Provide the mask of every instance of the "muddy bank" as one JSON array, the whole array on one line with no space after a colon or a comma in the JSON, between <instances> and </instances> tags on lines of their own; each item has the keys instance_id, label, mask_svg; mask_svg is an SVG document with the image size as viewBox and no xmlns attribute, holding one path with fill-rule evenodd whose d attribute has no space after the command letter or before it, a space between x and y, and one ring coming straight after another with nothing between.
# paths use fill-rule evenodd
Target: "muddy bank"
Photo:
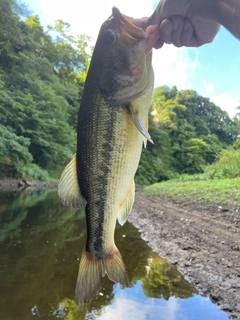
<instances>
[{"instance_id":1,"label":"muddy bank","mask_svg":"<svg viewBox=\"0 0 240 320\"><path fill-rule=\"evenodd\" d=\"M129 217L129 221L138 228L142 238L158 253L170 263L176 266L189 282L193 283L200 292L211 299L221 309L227 312L231 319L240 319L240 228L238 223L233 219L227 219L227 213L223 214L218 212L218 208L214 209L205 207L200 209L193 206L179 203L177 204L166 199L162 199L158 196L153 196L139 190L136 194L136 198L133 210Z\"/></svg>"},{"instance_id":2,"label":"muddy bank","mask_svg":"<svg viewBox=\"0 0 240 320\"><path fill-rule=\"evenodd\" d=\"M28 188L29 189L37 190L40 189L52 189L57 188L57 182L45 182L32 180L20 179L0 179L0 191L11 192L20 192Z\"/></svg>"}]
</instances>

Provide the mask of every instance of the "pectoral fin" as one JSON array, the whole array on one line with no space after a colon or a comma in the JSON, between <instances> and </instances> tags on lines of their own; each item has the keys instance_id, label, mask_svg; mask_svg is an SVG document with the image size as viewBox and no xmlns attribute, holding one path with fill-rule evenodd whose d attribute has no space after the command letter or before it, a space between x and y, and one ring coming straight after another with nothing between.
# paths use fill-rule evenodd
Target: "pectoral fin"
<instances>
[{"instance_id":1,"label":"pectoral fin","mask_svg":"<svg viewBox=\"0 0 240 320\"><path fill-rule=\"evenodd\" d=\"M146 130L141 122L132 110L131 112L132 118L135 125L139 131L147 140L153 144L154 143L149 134Z\"/></svg>"},{"instance_id":2,"label":"pectoral fin","mask_svg":"<svg viewBox=\"0 0 240 320\"><path fill-rule=\"evenodd\" d=\"M79 208L84 208L86 204L85 200L82 196L80 192L77 178L76 163L76 153L69 163L65 168L61 176L58 186L58 194L60 198L64 205Z\"/></svg>"},{"instance_id":3,"label":"pectoral fin","mask_svg":"<svg viewBox=\"0 0 240 320\"><path fill-rule=\"evenodd\" d=\"M147 144L147 138L145 137L143 137L144 148L146 148ZM148 118L146 121L145 128L146 132L148 132Z\"/></svg>"},{"instance_id":4,"label":"pectoral fin","mask_svg":"<svg viewBox=\"0 0 240 320\"><path fill-rule=\"evenodd\" d=\"M135 195L135 185L134 181L133 181L129 190L126 197L120 207L120 209L118 213L118 221L120 225L124 225L127 220L130 213L131 212L134 201Z\"/></svg>"}]
</instances>

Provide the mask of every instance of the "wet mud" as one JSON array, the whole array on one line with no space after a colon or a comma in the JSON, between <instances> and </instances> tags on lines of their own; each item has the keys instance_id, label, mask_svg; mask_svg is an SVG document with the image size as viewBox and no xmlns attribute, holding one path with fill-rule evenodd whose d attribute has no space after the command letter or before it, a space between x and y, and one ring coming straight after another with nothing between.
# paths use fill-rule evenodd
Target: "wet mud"
<instances>
[{"instance_id":1,"label":"wet mud","mask_svg":"<svg viewBox=\"0 0 240 320\"><path fill-rule=\"evenodd\" d=\"M172 200L151 195L143 191L137 191L134 207L129 217L129 221L138 228L142 238L148 243L151 248L170 263L176 266L189 282L195 285L199 292L208 297L217 305L219 309L226 311L229 315L230 319L240 319L240 214L236 211L235 216L229 217L229 213L216 206L197 206L190 203L173 202Z\"/></svg>"}]
</instances>

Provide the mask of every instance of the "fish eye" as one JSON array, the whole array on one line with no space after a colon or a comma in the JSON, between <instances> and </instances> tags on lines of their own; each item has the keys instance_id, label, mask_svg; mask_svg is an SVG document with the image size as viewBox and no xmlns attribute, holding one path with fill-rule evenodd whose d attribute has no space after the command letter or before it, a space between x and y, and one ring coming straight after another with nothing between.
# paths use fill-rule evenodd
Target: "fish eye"
<instances>
[{"instance_id":1,"label":"fish eye","mask_svg":"<svg viewBox=\"0 0 240 320\"><path fill-rule=\"evenodd\" d=\"M103 34L102 39L104 43L104 44L108 45L112 45L116 40L116 35L114 31L113 30L109 30L107 31Z\"/></svg>"}]
</instances>

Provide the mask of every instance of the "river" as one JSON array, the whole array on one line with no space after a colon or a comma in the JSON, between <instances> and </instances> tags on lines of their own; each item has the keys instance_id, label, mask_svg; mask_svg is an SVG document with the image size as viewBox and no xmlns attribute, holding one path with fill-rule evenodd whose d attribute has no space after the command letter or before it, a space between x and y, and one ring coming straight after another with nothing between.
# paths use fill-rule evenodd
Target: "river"
<instances>
[{"instance_id":1,"label":"river","mask_svg":"<svg viewBox=\"0 0 240 320\"><path fill-rule=\"evenodd\" d=\"M47 190L31 191L27 189L20 193L0 193L0 320L57 319L75 320L88 319L110 320L114 319L121 320L222 320L229 319L226 313L217 309L207 297L203 297L191 284L187 282L174 266L170 265L155 253L151 249L140 237L137 229L128 222L122 227L117 225L115 236L115 242L121 253L127 269L130 283L130 288L123 288L104 277L102 290L91 303L86 304L82 307L75 306L74 297L75 284L82 250L84 246L86 234L84 211L62 207L55 190Z\"/></svg>"}]
</instances>

